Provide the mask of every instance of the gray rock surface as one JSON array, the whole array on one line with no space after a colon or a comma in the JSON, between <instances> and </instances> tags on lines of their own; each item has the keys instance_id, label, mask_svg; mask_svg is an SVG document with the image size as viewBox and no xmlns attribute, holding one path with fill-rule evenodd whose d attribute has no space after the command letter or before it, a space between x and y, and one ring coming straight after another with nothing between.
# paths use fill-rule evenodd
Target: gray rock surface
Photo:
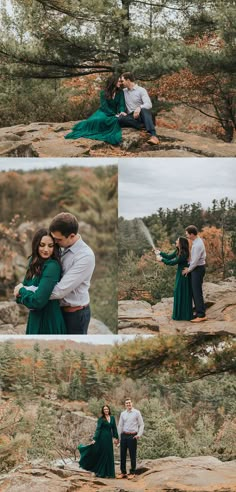
<instances>
[{"instance_id":1,"label":"gray rock surface","mask_svg":"<svg viewBox=\"0 0 236 492\"><path fill-rule=\"evenodd\" d=\"M204 322L196 324L186 321L175 321L171 319L172 314L173 298L163 298L162 301L152 306L148 303L144 301L120 301L118 309L118 332L121 334L127 334L142 333L174 335L179 333L190 335L199 332L212 334L217 333L228 333L236 336L236 278L230 278L217 284L206 282L204 284L204 295L207 308L206 313L208 320Z\"/></svg>"},{"instance_id":2,"label":"gray rock surface","mask_svg":"<svg viewBox=\"0 0 236 492\"><path fill-rule=\"evenodd\" d=\"M208 456L186 458L170 457L157 460L145 460L141 462L138 468L136 477L132 480L122 479L123 480L97 478L86 472L81 471L78 466L76 471L76 464L65 463L64 467L39 464L23 465L7 474L0 476L0 488L1 492L24 492L29 489L33 492L75 492L80 490L84 492L92 491L109 492L236 492L236 462L234 461L223 463L214 457ZM119 472L118 465L115 470Z\"/></svg>"},{"instance_id":3,"label":"gray rock surface","mask_svg":"<svg viewBox=\"0 0 236 492\"><path fill-rule=\"evenodd\" d=\"M83 138L76 140L65 140L64 137L76 122L57 123L41 122L38 122L27 125L17 125L0 129L0 157L75 157L104 155L108 157L109 155L114 156L114 151L117 156L128 155L140 155L144 157L154 157L173 156L184 157L188 156L227 157L236 157L236 143L228 143L212 138L167 128L161 127L157 129L160 140L160 146L150 146L147 142L150 136L143 131L140 132L133 129L126 128L122 130L123 138L121 146L112 146L103 142Z\"/></svg>"}]
</instances>

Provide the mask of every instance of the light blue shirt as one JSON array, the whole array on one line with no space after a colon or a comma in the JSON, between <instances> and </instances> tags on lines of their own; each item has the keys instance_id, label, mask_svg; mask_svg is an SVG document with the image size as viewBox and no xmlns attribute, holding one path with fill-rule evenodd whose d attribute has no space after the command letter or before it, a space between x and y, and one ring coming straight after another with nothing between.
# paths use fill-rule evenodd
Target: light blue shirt
<instances>
[{"instance_id":1,"label":"light blue shirt","mask_svg":"<svg viewBox=\"0 0 236 492\"><path fill-rule=\"evenodd\" d=\"M137 436L140 437L143 433L144 428L144 424L142 416L140 411L134 408L133 407L130 411L126 410L121 413L118 426L118 432L120 436L123 432L133 433L137 432Z\"/></svg>"},{"instance_id":2,"label":"light blue shirt","mask_svg":"<svg viewBox=\"0 0 236 492\"><path fill-rule=\"evenodd\" d=\"M135 84L133 88L132 89L128 89L128 88L123 89L124 92L125 102L128 114L133 112L138 107L147 109L151 109L152 107L152 103L146 89Z\"/></svg>"},{"instance_id":3,"label":"light blue shirt","mask_svg":"<svg viewBox=\"0 0 236 492\"><path fill-rule=\"evenodd\" d=\"M201 266L205 265L206 256L206 252L204 243L202 239L198 236L197 237L193 242L192 245L191 253L191 257L190 264L188 268L189 272L190 272L196 268L197 266Z\"/></svg>"},{"instance_id":4,"label":"light blue shirt","mask_svg":"<svg viewBox=\"0 0 236 492\"><path fill-rule=\"evenodd\" d=\"M83 306L89 304L89 290L91 278L95 267L95 256L91 248L80 237L72 246L65 248L61 256L62 268L62 279L56 284L50 297L50 299L61 299L60 305L64 306Z\"/></svg>"}]
</instances>

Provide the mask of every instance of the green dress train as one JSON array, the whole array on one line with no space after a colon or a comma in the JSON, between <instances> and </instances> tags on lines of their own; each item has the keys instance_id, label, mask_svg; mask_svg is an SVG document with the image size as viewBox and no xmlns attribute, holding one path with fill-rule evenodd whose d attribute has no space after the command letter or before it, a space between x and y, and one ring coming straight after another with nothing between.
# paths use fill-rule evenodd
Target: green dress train
<instances>
[{"instance_id":1,"label":"green dress train","mask_svg":"<svg viewBox=\"0 0 236 492\"><path fill-rule=\"evenodd\" d=\"M162 257L162 262L166 264L171 266L178 265L175 282L174 291L174 303L173 308L172 319L177 320L185 320L190 321L193 317L192 300L191 275L183 276L182 274L182 270L189 265L188 260L185 256L178 256L177 250L170 254L167 254L163 252L160 252L160 256Z\"/></svg>"},{"instance_id":2,"label":"green dress train","mask_svg":"<svg viewBox=\"0 0 236 492\"><path fill-rule=\"evenodd\" d=\"M23 284L26 286L34 286L38 288L35 292L27 290L23 286L19 291L20 297L16 298L17 303L25 305L30 310L27 325L26 334L31 335L44 335L48 334L52 335L61 334L66 334L66 329L63 317L58 300L49 300L51 294L54 287L61 277L61 267L56 260L49 258L44 263L41 275L39 276L35 276L31 279L24 279Z\"/></svg>"},{"instance_id":3,"label":"green dress train","mask_svg":"<svg viewBox=\"0 0 236 492\"><path fill-rule=\"evenodd\" d=\"M104 91L101 91L100 96L100 108L86 120L79 122L73 127L71 132L65 136L65 139L77 139L81 137L97 140L104 141L114 145L120 144L122 139L122 131L117 118L115 115L126 111L124 95L122 89L115 94L114 99L106 99Z\"/></svg>"},{"instance_id":4,"label":"green dress train","mask_svg":"<svg viewBox=\"0 0 236 492\"><path fill-rule=\"evenodd\" d=\"M99 477L115 478L114 456L112 439L114 438L118 439L118 434L114 416L110 416L110 423L102 417L98 418L97 426L94 437L95 444L85 445L79 445L78 448L81 456L80 458L79 465L84 469L95 473Z\"/></svg>"}]
</instances>

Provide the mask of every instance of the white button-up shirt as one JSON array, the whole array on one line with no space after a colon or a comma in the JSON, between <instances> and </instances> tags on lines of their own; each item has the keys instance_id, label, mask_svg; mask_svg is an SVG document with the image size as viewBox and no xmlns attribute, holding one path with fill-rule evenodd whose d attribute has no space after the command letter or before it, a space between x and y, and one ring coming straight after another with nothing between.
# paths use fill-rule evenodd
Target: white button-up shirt
<instances>
[{"instance_id":1,"label":"white button-up shirt","mask_svg":"<svg viewBox=\"0 0 236 492\"><path fill-rule=\"evenodd\" d=\"M151 109L152 107L152 103L146 89L135 84L133 88L131 89L125 88L124 91L125 102L127 110L128 113L132 113L138 107L147 109Z\"/></svg>"},{"instance_id":2,"label":"white button-up shirt","mask_svg":"<svg viewBox=\"0 0 236 492\"><path fill-rule=\"evenodd\" d=\"M191 258L189 268L188 267L189 272L193 271L197 266L201 266L205 265L206 259L206 253L205 246L203 240L199 237L198 237L193 241L191 253Z\"/></svg>"},{"instance_id":3,"label":"white button-up shirt","mask_svg":"<svg viewBox=\"0 0 236 492\"><path fill-rule=\"evenodd\" d=\"M144 424L142 416L140 411L134 408L133 407L130 411L126 410L121 413L118 426L118 432L120 436L123 432L131 433L135 433L136 431L138 438L139 436L140 438L143 433L144 428Z\"/></svg>"},{"instance_id":4,"label":"white button-up shirt","mask_svg":"<svg viewBox=\"0 0 236 492\"><path fill-rule=\"evenodd\" d=\"M95 256L91 248L80 238L74 244L63 251L61 258L63 275L61 280L55 286L51 295L50 299L61 299L60 305L64 306L83 306L89 304L89 290L91 278L95 267Z\"/></svg>"}]
</instances>

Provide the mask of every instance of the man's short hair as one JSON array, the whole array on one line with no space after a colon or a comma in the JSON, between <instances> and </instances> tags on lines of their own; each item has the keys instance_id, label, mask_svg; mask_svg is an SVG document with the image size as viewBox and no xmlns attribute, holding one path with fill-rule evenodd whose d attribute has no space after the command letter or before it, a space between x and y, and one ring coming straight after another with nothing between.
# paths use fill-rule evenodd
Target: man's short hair
<instances>
[{"instance_id":1,"label":"man's short hair","mask_svg":"<svg viewBox=\"0 0 236 492\"><path fill-rule=\"evenodd\" d=\"M191 225L187 227L186 230L189 234L193 234L196 235L198 234L198 230L196 226L192 225Z\"/></svg>"},{"instance_id":2,"label":"man's short hair","mask_svg":"<svg viewBox=\"0 0 236 492\"><path fill-rule=\"evenodd\" d=\"M71 234L77 234L79 229L79 225L77 220L75 216L69 213L66 213L62 212L53 218L49 227L50 232L56 232L56 231L60 232L63 236L67 237Z\"/></svg>"},{"instance_id":3,"label":"man's short hair","mask_svg":"<svg viewBox=\"0 0 236 492\"><path fill-rule=\"evenodd\" d=\"M123 74L122 72L122 77L126 80L130 80L132 82L136 81L135 80L133 73L129 72L124 72Z\"/></svg>"},{"instance_id":4,"label":"man's short hair","mask_svg":"<svg viewBox=\"0 0 236 492\"><path fill-rule=\"evenodd\" d=\"M127 397L126 399L125 397L125 403L128 401L132 401L131 398Z\"/></svg>"}]
</instances>

